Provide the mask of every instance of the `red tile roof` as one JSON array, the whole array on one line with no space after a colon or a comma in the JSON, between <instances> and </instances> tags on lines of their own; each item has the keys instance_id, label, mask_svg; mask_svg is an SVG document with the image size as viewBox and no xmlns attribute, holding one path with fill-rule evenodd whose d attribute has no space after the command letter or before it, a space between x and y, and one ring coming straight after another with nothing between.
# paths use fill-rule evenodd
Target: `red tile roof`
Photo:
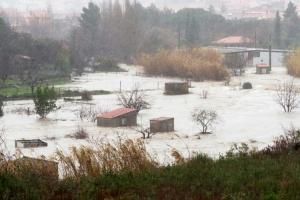
<instances>
[{"instance_id":1,"label":"red tile roof","mask_svg":"<svg viewBox=\"0 0 300 200\"><path fill-rule=\"evenodd\" d=\"M137 112L137 110L136 109L126 108L119 108L121 109L117 109L110 112L103 113L103 114L98 116L98 117L103 118L111 119L119 117L130 113Z\"/></svg>"},{"instance_id":2,"label":"red tile roof","mask_svg":"<svg viewBox=\"0 0 300 200\"><path fill-rule=\"evenodd\" d=\"M267 64L257 64L256 67L261 68L268 68L270 66Z\"/></svg>"}]
</instances>

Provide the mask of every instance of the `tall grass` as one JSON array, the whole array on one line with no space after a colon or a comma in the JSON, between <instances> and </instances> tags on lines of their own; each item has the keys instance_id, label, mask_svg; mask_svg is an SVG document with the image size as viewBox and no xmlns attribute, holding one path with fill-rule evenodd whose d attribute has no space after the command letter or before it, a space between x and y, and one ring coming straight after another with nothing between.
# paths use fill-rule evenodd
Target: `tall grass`
<instances>
[{"instance_id":1,"label":"tall grass","mask_svg":"<svg viewBox=\"0 0 300 200\"><path fill-rule=\"evenodd\" d=\"M293 76L296 77L300 77L300 49L297 49L294 53L290 54L287 58L287 64L288 74Z\"/></svg>"},{"instance_id":2,"label":"tall grass","mask_svg":"<svg viewBox=\"0 0 300 200\"><path fill-rule=\"evenodd\" d=\"M73 147L70 154L66 155L61 151L57 151L57 157L62 165L63 173L64 177L81 178L79 177L89 176L91 177L100 176L107 173L117 173L123 171L137 173L145 170L154 168L158 166L157 162L147 153L145 145L142 140L133 141L135 140L129 140L123 141L119 140L113 143L107 143L103 141L96 141L94 147L81 147L79 148Z\"/></svg>"},{"instance_id":3,"label":"tall grass","mask_svg":"<svg viewBox=\"0 0 300 200\"><path fill-rule=\"evenodd\" d=\"M157 53L151 55L147 54L141 55L137 60L137 64L144 66L145 72L150 75L162 75L169 76L186 78L190 78L196 81L213 80L218 81L225 80L229 75L228 71L223 64L223 59L222 55L215 50L207 48L193 48L195 49L175 50L163 50Z\"/></svg>"}]
</instances>

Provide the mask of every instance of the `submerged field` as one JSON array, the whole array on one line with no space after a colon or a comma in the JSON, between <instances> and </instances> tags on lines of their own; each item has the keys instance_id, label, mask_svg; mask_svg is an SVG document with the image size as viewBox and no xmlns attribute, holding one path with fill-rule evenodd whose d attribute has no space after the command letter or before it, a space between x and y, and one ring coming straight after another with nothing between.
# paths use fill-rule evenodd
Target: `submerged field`
<instances>
[{"instance_id":1,"label":"submerged field","mask_svg":"<svg viewBox=\"0 0 300 200\"><path fill-rule=\"evenodd\" d=\"M205 153L212 157L216 157L228 151L234 143L247 143L251 147L260 149L271 143L275 137L283 134L285 128L289 129L292 124L296 128L300 128L300 109L296 109L293 113L289 114L284 113L274 100L276 85L282 81L292 79L286 73L286 68L275 66L271 75L255 75L255 68L247 68L246 73L243 77L233 77L230 86L225 86L223 82L193 82L190 94L181 96L163 96L164 82L180 80L160 77L145 77L141 75L141 69L133 66L123 66L129 72L115 73L103 73L89 74L76 78L73 83L62 86L68 89L95 90L104 90L114 92L108 95L95 96L91 102L69 102L59 101L60 110L49 115L47 120L39 120L37 116L20 113L18 108L33 108L32 101L11 101L6 103L5 111L6 115L0 119L0 125L4 130L8 149L11 154L15 153L14 139L34 139L38 138L44 140L50 145L46 148L28 149L21 151L26 156L51 156L58 148L66 152L72 146L89 145L91 141L100 139L109 141L121 138L128 138L133 139L142 137L134 128L120 128L112 129L97 127L95 123L80 119L79 110L88 108L93 104L99 111L107 111L119 107L116 94L120 89L128 90L137 85L145 91L151 104L151 108L140 112L137 122L148 128L150 119L158 117L174 117L176 132L172 133L157 134L151 139L146 141L148 151L157 156L162 163L170 162L170 151L174 148L181 152L186 156L190 156L194 153ZM212 135L204 135L199 137L200 128L192 121L191 112L197 108L213 109L217 111L219 118ZM90 136L89 140L78 140L64 137L78 130L78 126L86 129ZM248 81L253 84L254 90L241 90L241 84ZM201 99L200 95L204 89L208 91L208 99ZM296 79L295 83L300 86L300 79Z\"/></svg>"}]
</instances>

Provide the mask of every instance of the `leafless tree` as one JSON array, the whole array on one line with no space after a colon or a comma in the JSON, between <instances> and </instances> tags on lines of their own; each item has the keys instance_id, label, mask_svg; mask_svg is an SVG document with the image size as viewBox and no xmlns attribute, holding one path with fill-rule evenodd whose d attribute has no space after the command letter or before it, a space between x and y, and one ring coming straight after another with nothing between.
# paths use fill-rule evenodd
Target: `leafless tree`
<instances>
[{"instance_id":1,"label":"leafless tree","mask_svg":"<svg viewBox=\"0 0 300 200\"><path fill-rule=\"evenodd\" d=\"M216 112L215 111L207 110L203 110L199 109L192 113L193 120L198 124L201 125L202 129L202 134L209 134L208 129L213 126L214 123L216 122L217 118L218 117Z\"/></svg>"},{"instance_id":2,"label":"leafless tree","mask_svg":"<svg viewBox=\"0 0 300 200\"><path fill-rule=\"evenodd\" d=\"M140 90L138 86L135 86L131 91L125 92L121 92L118 96L118 100L120 105L124 106L126 108L132 108L137 110L138 111L149 108L150 104L147 100L147 96L145 94L142 90Z\"/></svg>"},{"instance_id":3,"label":"leafless tree","mask_svg":"<svg viewBox=\"0 0 300 200\"><path fill-rule=\"evenodd\" d=\"M208 90L202 90L201 94L200 95L201 98L203 99L207 99L208 97L208 92L209 94Z\"/></svg>"},{"instance_id":4,"label":"leafless tree","mask_svg":"<svg viewBox=\"0 0 300 200\"><path fill-rule=\"evenodd\" d=\"M143 126L139 126L136 130L136 132L140 133L141 135L142 133L142 139L149 139L152 137L153 133L150 132L150 128L144 128Z\"/></svg>"},{"instance_id":5,"label":"leafless tree","mask_svg":"<svg viewBox=\"0 0 300 200\"><path fill-rule=\"evenodd\" d=\"M298 107L299 103L299 90L294 83L293 79L292 81L285 82L281 84L278 85L276 89L276 97L275 99L278 104L283 108L284 112L291 112L296 108Z\"/></svg>"},{"instance_id":6,"label":"leafless tree","mask_svg":"<svg viewBox=\"0 0 300 200\"><path fill-rule=\"evenodd\" d=\"M93 105L89 105L91 106L81 106L80 110L79 108L78 117L79 117L81 121L86 120L91 122L95 122L97 120L97 116L100 114L105 112L106 111L102 109Z\"/></svg>"}]
</instances>

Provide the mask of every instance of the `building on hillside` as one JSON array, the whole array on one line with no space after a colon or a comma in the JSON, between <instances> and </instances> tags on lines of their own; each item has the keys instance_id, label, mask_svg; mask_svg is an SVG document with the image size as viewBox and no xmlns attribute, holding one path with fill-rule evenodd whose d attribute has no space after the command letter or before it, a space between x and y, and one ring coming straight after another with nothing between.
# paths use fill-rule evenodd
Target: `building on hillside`
<instances>
[{"instance_id":1,"label":"building on hillside","mask_svg":"<svg viewBox=\"0 0 300 200\"><path fill-rule=\"evenodd\" d=\"M212 43L212 44L217 46L232 47L249 47L253 45L254 43L255 42L251 39L247 37L241 36L231 36L223 38L222 38L213 42Z\"/></svg>"},{"instance_id":2,"label":"building on hillside","mask_svg":"<svg viewBox=\"0 0 300 200\"><path fill-rule=\"evenodd\" d=\"M121 109L112 110L114 111L104 113L98 116L97 119L97 125L103 127L117 127L136 126L137 124L137 118L138 112L136 109L124 108L119 108Z\"/></svg>"},{"instance_id":3,"label":"building on hillside","mask_svg":"<svg viewBox=\"0 0 300 200\"><path fill-rule=\"evenodd\" d=\"M256 67L256 74L270 74L271 70L271 69L270 65L266 64L257 64Z\"/></svg>"},{"instance_id":4,"label":"building on hillside","mask_svg":"<svg viewBox=\"0 0 300 200\"><path fill-rule=\"evenodd\" d=\"M167 82L169 83L165 83L165 94L168 95L173 95L188 94L189 92L189 83L187 82Z\"/></svg>"},{"instance_id":5,"label":"building on hillside","mask_svg":"<svg viewBox=\"0 0 300 200\"><path fill-rule=\"evenodd\" d=\"M47 147L48 145L47 143L39 139L33 139L31 140L15 140L15 147L18 148L32 148Z\"/></svg>"},{"instance_id":6,"label":"building on hillside","mask_svg":"<svg viewBox=\"0 0 300 200\"><path fill-rule=\"evenodd\" d=\"M150 120L150 132L152 133L169 132L173 132L174 130L174 118L170 118L163 117L159 118L158 118Z\"/></svg>"}]
</instances>

